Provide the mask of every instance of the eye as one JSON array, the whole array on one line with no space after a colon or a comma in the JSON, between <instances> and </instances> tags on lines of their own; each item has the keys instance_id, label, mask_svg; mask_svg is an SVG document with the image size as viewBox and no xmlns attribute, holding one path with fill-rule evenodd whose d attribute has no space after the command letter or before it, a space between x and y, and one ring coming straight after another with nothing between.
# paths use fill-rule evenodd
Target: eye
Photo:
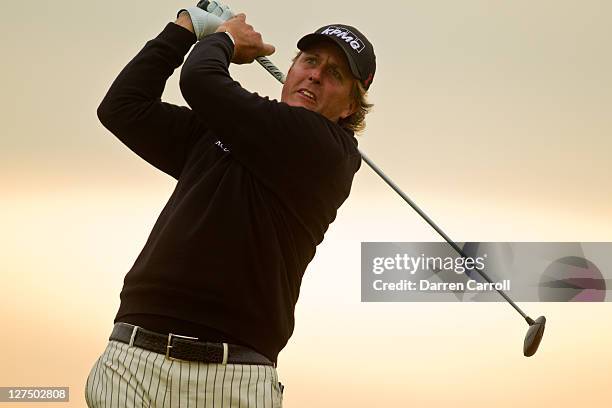
<instances>
[{"instance_id":1,"label":"eye","mask_svg":"<svg viewBox=\"0 0 612 408\"><path fill-rule=\"evenodd\" d=\"M308 64L313 65L316 63L316 58L313 56L307 56L306 55L305 60Z\"/></svg>"},{"instance_id":2,"label":"eye","mask_svg":"<svg viewBox=\"0 0 612 408\"><path fill-rule=\"evenodd\" d=\"M336 68L330 70L332 75L337 81L341 81L342 79L342 75Z\"/></svg>"}]
</instances>

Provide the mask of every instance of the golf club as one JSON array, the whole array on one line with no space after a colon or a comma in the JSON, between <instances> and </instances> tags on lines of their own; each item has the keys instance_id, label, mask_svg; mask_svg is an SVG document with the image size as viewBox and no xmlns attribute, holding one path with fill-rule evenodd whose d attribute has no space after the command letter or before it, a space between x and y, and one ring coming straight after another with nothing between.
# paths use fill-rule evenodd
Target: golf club
<instances>
[{"instance_id":1,"label":"golf club","mask_svg":"<svg viewBox=\"0 0 612 408\"><path fill-rule=\"evenodd\" d=\"M546 318L541 316L534 320L524 313L520 307L502 290L495 289L526 321L530 325L524 340L523 354L527 357L534 355L538 348L543 336L546 322ZM468 257L461 248L444 233L402 190L373 162L359 149L362 158L374 172L378 175L420 215L456 252L464 258ZM259 57L255 59L271 74L280 82L284 84L285 76L267 57ZM474 268L488 283L494 283L485 272L477 268ZM198 7L208 11L209 0L203 0L198 3Z\"/></svg>"},{"instance_id":2,"label":"golf club","mask_svg":"<svg viewBox=\"0 0 612 408\"><path fill-rule=\"evenodd\" d=\"M525 337L523 350L524 356L529 357L533 355L537 350L543 336L546 320L544 316L538 317L535 321L524 313L520 307L504 292L500 289L496 289L501 296L524 318L530 327ZM375 172L397 193L441 236L442 236L449 245L460 255L464 258L468 258L464 251L439 228L436 223L432 220L388 177L384 173L378 166L374 163L360 150L361 157L370 167ZM494 283L486 273L478 268L474 268L488 283Z\"/></svg>"}]
</instances>

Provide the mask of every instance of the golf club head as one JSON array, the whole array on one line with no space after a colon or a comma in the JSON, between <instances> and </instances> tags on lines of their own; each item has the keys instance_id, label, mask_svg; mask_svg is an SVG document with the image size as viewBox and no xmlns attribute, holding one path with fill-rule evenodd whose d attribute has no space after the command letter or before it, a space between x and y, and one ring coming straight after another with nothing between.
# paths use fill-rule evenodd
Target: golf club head
<instances>
[{"instance_id":1,"label":"golf club head","mask_svg":"<svg viewBox=\"0 0 612 408\"><path fill-rule=\"evenodd\" d=\"M544 333L546 319L544 316L540 316L531 324L525 337L524 344L524 356L529 357L535 354L538 348Z\"/></svg>"}]
</instances>

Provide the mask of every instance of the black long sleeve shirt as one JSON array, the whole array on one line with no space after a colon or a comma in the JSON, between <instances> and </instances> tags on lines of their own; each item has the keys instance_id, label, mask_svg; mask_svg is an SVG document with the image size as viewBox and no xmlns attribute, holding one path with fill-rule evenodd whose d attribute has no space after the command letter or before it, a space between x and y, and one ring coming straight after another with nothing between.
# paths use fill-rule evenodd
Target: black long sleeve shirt
<instances>
[{"instance_id":1,"label":"black long sleeve shirt","mask_svg":"<svg viewBox=\"0 0 612 408\"><path fill-rule=\"evenodd\" d=\"M102 124L132 150L149 163L178 180L176 187L156 222L144 247L124 280L120 307L114 321L131 314L142 314L175 319L214 329L253 348L275 361L293 332L295 307L302 277L337 210L348 196L353 178L361 163L355 136L317 113L250 93L231 78L228 71L234 45L226 34L216 33L198 42L183 65L180 78L180 89L191 109L162 102L161 98L167 79L181 63L196 39L192 33L170 22L157 37L149 42L119 74L97 110Z\"/></svg>"}]
</instances>

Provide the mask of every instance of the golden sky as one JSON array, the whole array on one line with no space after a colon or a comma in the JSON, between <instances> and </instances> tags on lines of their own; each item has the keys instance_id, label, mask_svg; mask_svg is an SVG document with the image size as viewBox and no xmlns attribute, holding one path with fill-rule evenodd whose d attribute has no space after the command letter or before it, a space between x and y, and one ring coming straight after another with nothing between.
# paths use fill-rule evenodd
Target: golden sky
<instances>
[{"instance_id":1,"label":"golden sky","mask_svg":"<svg viewBox=\"0 0 612 408\"><path fill-rule=\"evenodd\" d=\"M378 66L369 99L375 104L359 146L456 241L612 241L612 166L609 156L612 149L612 56L610 50L612 3L603 1L392 1L380 3L342 0L324 3L235 0L232 4L278 50L271 59L286 71L299 37L331 22L357 26L374 43ZM0 266L3 294L0 305L4 333L0 342L0 386L48 385L72 387L70 407L84 407L83 386L91 365L104 349L118 304L123 277L138 254L174 185L173 180L141 161L98 123L95 110L119 70L188 3L181 1L57 1L0 3L1 84L4 97L0 99ZM285 407L517 406L610 406L609 371L612 361L609 304L522 304L529 315L546 315L549 321L540 351L531 359L522 358L522 341L527 327L507 304L360 303L360 241L438 241L436 234L364 165L356 177L352 192L306 273L296 313L296 333L280 356L279 376L286 386ZM279 98L280 85L257 65L232 67L232 74L248 89ZM177 72L169 79L164 96L165 101L185 105L178 89Z\"/></svg>"}]
</instances>

